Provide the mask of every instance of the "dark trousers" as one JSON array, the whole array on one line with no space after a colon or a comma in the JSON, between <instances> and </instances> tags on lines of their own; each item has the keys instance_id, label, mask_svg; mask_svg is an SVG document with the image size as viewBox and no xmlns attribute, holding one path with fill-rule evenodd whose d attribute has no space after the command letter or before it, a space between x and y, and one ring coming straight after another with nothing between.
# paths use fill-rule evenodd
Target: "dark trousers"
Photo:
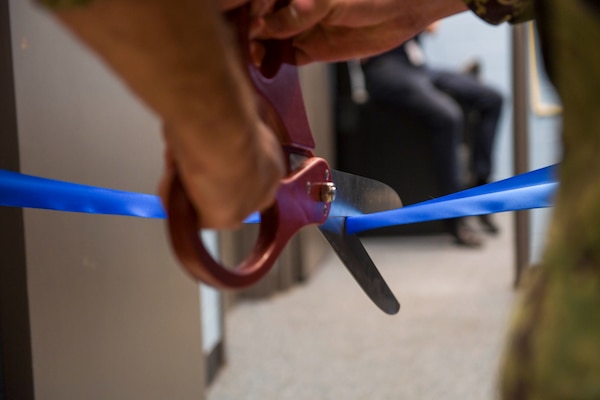
<instances>
[{"instance_id":1,"label":"dark trousers","mask_svg":"<svg viewBox=\"0 0 600 400\"><path fill-rule=\"evenodd\" d=\"M491 170L493 144L502 105L502 97L497 91L481 84L474 77L469 75L414 66L406 63L405 59L392 52L371 59L364 66L366 84L371 100L397 111L400 116L406 116L418 122L430 137L431 148L436 160L436 170L441 189L446 193L456 192L462 188L458 173L457 147L464 135L465 114L464 109L477 111L477 118L470 130L473 134L471 173L476 184L488 181Z\"/></svg>"}]
</instances>

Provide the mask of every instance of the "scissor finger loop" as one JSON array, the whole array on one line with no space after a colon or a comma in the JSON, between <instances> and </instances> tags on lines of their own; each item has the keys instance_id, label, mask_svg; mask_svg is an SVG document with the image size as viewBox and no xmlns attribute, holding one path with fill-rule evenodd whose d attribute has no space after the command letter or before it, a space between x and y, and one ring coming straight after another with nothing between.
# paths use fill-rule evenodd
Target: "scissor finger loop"
<instances>
[{"instance_id":1,"label":"scissor finger loop","mask_svg":"<svg viewBox=\"0 0 600 400\"><path fill-rule=\"evenodd\" d=\"M303 102L297 69L293 64L293 47L290 41L270 41L264 45L267 49L266 64L257 69L250 61L248 32L249 26L249 9L247 5L228 14L228 18L236 27L243 60L247 67L248 79L255 89L263 120L277 136L288 161L288 176L281 181L273 206L261 213L260 228L257 241L249 256L240 264L232 268L228 268L215 261L206 249L198 234L198 216L176 174L171 185L169 205L169 228L172 246L179 261L191 276L198 280L219 288L238 288L251 285L264 276L270 269L287 243L298 230L307 225L325 223L336 193L331 171L325 159L314 157L313 150L315 146Z\"/></svg>"},{"instance_id":2,"label":"scissor finger loop","mask_svg":"<svg viewBox=\"0 0 600 400\"><path fill-rule=\"evenodd\" d=\"M172 245L181 264L193 278L218 288L238 288L250 286L260 279L269 271L291 237L303 227L307 225L324 223L328 217L331 201L323 201L322 188L332 185L329 168L325 160L313 156L291 175L282 180L276 196L276 201L273 206L261 213L261 222L257 242L248 257L240 264L232 268L228 268L215 261L206 249L198 233L197 221L199 219L178 177L173 178L170 192L168 224Z\"/></svg>"}]
</instances>

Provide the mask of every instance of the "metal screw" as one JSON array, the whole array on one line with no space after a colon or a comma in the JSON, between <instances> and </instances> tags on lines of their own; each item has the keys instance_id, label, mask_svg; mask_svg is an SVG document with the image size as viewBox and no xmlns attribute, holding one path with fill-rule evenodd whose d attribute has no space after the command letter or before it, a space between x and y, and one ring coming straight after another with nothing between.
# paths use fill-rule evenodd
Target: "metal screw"
<instances>
[{"instance_id":1,"label":"metal screw","mask_svg":"<svg viewBox=\"0 0 600 400\"><path fill-rule=\"evenodd\" d=\"M325 179L327 182L330 178L330 172L331 171L327 170L325 172Z\"/></svg>"},{"instance_id":2,"label":"metal screw","mask_svg":"<svg viewBox=\"0 0 600 400\"><path fill-rule=\"evenodd\" d=\"M337 188L333 182L327 182L323 184L322 183L320 190L320 195L321 201L325 202L326 203L330 203L334 201L335 200L336 192Z\"/></svg>"},{"instance_id":3,"label":"metal screw","mask_svg":"<svg viewBox=\"0 0 600 400\"><path fill-rule=\"evenodd\" d=\"M307 182L306 185L307 194L310 194L311 192L311 182Z\"/></svg>"}]
</instances>

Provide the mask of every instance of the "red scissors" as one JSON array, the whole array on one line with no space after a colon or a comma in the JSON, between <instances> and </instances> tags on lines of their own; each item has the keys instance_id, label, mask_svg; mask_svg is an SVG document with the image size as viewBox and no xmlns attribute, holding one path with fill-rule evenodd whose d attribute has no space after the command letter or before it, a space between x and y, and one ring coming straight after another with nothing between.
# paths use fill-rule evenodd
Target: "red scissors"
<instances>
[{"instance_id":1,"label":"red scissors","mask_svg":"<svg viewBox=\"0 0 600 400\"><path fill-rule=\"evenodd\" d=\"M314 156L313 150L315 145L306 114L293 53L292 40L265 41L266 55L259 70L250 63L248 31L249 23L249 4L227 13L228 19L236 26L244 60L248 67L248 77L266 105L264 120L278 136L287 162L287 176L282 180L273 205L261 213L259 235L253 250L243 262L234 268L226 268L212 258L199 237L196 212L176 174L171 185L168 214L168 224L172 247L179 261L193 278L218 288L239 288L252 285L268 272L289 240L304 226L317 225L355 279L376 305L386 313L393 314L399 310L399 304L358 238L345 232L345 216L374 212L401 207L402 203L395 191L382 183L331 169L326 160Z\"/></svg>"}]
</instances>

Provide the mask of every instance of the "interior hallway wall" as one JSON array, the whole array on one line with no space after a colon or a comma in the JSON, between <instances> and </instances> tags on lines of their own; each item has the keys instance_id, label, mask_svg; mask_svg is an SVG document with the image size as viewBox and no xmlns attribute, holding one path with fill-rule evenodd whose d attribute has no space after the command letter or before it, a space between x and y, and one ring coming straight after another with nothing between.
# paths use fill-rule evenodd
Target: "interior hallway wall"
<instances>
[{"instance_id":1,"label":"interior hallway wall","mask_svg":"<svg viewBox=\"0 0 600 400\"><path fill-rule=\"evenodd\" d=\"M168 248L163 221L30 210L25 210L24 217L35 399L42 400L85 399L203 399L204 374L198 285L188 278L175 263ZM159 121L142 106L104 66L30 1L9 0L13 46L21 172L86 184L154 194L162 165L162 150Z\"/></svg>"}]
</instances>

